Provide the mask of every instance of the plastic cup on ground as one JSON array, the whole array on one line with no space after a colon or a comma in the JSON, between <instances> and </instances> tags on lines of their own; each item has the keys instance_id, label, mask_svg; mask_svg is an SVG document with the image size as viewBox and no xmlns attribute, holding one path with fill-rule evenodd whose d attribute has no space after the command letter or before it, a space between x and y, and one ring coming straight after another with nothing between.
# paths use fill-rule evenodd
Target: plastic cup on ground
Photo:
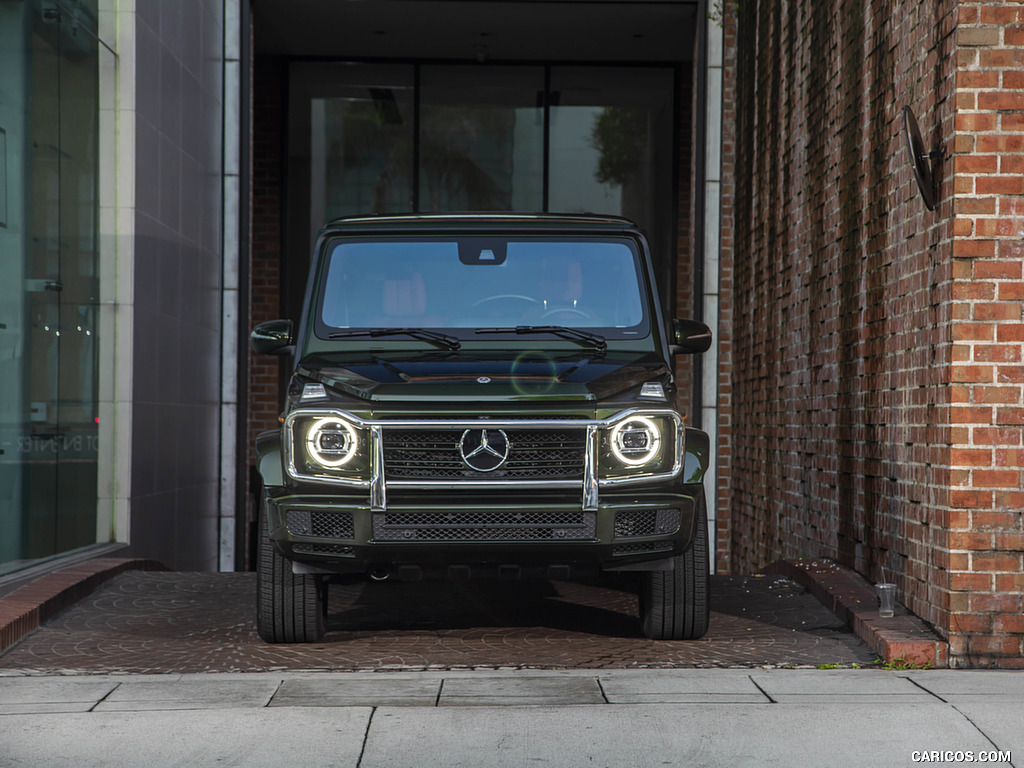
<instances>
[{"instance_id":1,"label":"plastic cup on ground","mask_svg":"<svg viewBox=\"0 0 1024 768\"><path fill-rule=\"evenodd\" d=\"M896 585L891 583L880 583L875 585L879 600L879 616L882 618L889 618L894 616L895 608L895 595Z\"/></svg>"}]
</instances>

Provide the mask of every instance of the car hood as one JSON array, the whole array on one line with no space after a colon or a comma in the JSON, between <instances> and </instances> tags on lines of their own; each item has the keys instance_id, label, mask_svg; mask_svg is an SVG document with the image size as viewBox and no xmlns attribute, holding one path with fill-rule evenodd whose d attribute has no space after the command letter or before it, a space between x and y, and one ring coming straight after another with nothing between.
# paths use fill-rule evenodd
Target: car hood
<instances>
[{"instance_id":1,"label":"car hood","mask_svg":"<svg viewBox=\"0 0 1024 768\"><path fill-rule=\"evenodd\" d=\"M650 353L611 353L597 359L586 354L552 356L539 352L525 352L512 356L484 356L455 353L428 353L418 357L397 359L379 356L333 361L320 359L304 360L297 369L297 375L323 384L336 393L373 402L419 402L574 401L591 402L612 398L645 382L668 375L668 369L662 359Z\"/></svg>"}]
</instances>

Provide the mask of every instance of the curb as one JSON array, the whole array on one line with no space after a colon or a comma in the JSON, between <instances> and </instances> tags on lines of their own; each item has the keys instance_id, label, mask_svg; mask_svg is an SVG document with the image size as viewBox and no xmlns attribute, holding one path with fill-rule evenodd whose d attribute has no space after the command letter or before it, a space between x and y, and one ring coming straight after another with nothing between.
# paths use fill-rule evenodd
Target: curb
<instances>
[{"instance_id":1,"label":"curb","mask_svg":"<svg viewBox=\"0 0 1024 768\"><path fill-rule=\"evenodd\" d=\"M778 561L763 569L763 573L781 575L794 581L807 589L842 620L888 664L904 663L932 668L944 668L948 666L948 642L940 638L922 619L911 613L898 613L890 618L880 618L877 608L878 600L873 586L859 574L824 557L812 560Z\"/></svg>"},{"instance_id":2,"label":"curb","mask_svg":"<svg viewBox=\"0 0 1024 768\"><path fill-rule=\"evenodd\" d=\"M90 594L106 581L123 572L130 570L164 571L166 567L157 561L133 558L97 558L44 575L28 584L15 590L0 598L0 653L11 647L58 613Z\"/></svg>"}]
</instances>

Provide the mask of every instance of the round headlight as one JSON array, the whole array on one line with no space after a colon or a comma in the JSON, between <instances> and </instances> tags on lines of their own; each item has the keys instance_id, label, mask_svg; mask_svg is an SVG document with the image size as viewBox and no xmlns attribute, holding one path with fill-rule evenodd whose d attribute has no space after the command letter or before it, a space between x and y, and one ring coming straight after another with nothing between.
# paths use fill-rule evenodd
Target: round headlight
<instances>
[{"instance_id":1,"label":"round headlight","mask_svg":"<svg viewBox=\"0 0 1024 768\"><path fill-rule=\"evenodd\" d=\"M358 439L355 429L345 421L331 417L324 417L311 424L306 436L306 446L310 456L317 462L327 467L341 467L352 459L358 446Z\"/></svg>"},{"instance_id":2,"label":"round headlight","mask_svg":"<svg viewBox=\"0 0 1024 768\"><path fill-rule=\"evenodd\" d=\"M651 419L644 417L634 417L617 424L613 429L611 435L611 443L612 451L616 458L623 463L632 466L638 466L648 463L658 455L661 447L661 437L659 428Z\"/></svg>"}]
</instances>

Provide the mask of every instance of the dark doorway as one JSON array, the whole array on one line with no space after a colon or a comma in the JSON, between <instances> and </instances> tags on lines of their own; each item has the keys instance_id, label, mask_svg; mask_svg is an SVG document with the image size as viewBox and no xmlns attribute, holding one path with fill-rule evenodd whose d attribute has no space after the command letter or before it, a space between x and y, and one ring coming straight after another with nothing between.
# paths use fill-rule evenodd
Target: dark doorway
<instances>
[{"instance_id":1,"label":"dark doorway","mask_svg":"<svg viewBox=\"0 0 1024 768\"><path fill-rule=\"evenodd\" d=\"M249 316L240 319L243 329L276 317L293 317L301 305L312 235L326 221L339 215L430 210L590 211L627 216L648 230L665 295L661 298L667 317L692 314L696 228L700 162L700 77L695 71L704 2L670 0L375 0L371 2L324 2L320 0L261 0L252 3L252 209ZM282 375L277 359L250 358L243 378L248 378L247 446L260 431L276 427Z\"/></svg>"},{"instance_id":2,"label":"dark doorway","mask_svg":"<svg viewBox=\"0 0 1024 768\"><path fill-rule=\"evenodd\" d=\"M675 227L675 102L677 67L649 65L570 65L294 62L289 66L287 240L287 273L293 278L305 274L315 233L325 222L339 216L384 213L454 211L528 211L589 212L627 216L648 231L663 285L668 285L675 254L668 246ZM291 279L285 299L290 310L301 306L302 281Z\"/></svg>"}]
</instances>

